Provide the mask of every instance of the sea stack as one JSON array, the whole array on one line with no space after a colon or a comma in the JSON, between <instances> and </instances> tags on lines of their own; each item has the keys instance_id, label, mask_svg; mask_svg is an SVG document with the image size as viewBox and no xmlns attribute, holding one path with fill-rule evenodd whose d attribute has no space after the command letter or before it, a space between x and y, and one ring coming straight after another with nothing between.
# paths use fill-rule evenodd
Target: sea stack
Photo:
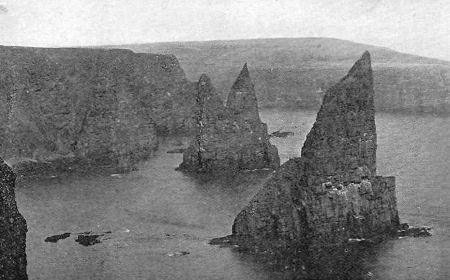
<instances>
[{"instance_id":1,"label":"sea stack","mask_svg":"<svg viewBox=\"0 0 450 280\"><path fill-rule=\"evenodd\" d=\"M395 178L376 176L376 137L373 82L370 55L367 51L354 65L346 76L326 92L315 122L303 146L300 158L292 159L282 165L250 202L237 216L232 227L231 241L243 247L266 250L273 248L316 253L327 247L343 245L353 239L377 239L395 232L399 226L399 219L396 205L395 186Z\"/></svg>"},{"instance_id":2,"label":"sea stack","mask_svg":"<svg viewBox=\"0 0 450 280\"><path fill-rule=\"evenodd\" d=\"M235 81L228 96L227 101L227 107L232 114L241 117L244 121L251 122L255 122L258 126L261 122L259 115L257 100L253 84L248 70L247 63L245 63L239 75Z\"/></svg>"},{"instance_id":3,"label":"sea stack","mask_svg":"<svg viewBox=\"0 0 450 280\"><path fill-rule=\"evenodd\" d=\"M27 263L25 250L26 246L26 237L27 227L25 219L18 211L15 199L15 192L14 192L16 176L10 167L0 158L0 279L27 279L26 267Z\"/></svg>"},{"instance_id":4,"label":"sea stack","mask_svg":"<svg viewBox=\"0 0 450 280\"><path fill-rule=\"evenodd\" d=\"M199 173L218 172L222 173L237 172L241 170L248 170L268 168L275 169L279 166L279 158L277 148L270 143L266 124L262 123L259 116L255 92L246 64L242 70L234 84L229 95L226 108L206 75L201 76L197 86L197 94L196 98L197 106L195 115L196 129L194 138L189 148L184 151L182 163L178 169Z\"/></svg>"}]
</instances>

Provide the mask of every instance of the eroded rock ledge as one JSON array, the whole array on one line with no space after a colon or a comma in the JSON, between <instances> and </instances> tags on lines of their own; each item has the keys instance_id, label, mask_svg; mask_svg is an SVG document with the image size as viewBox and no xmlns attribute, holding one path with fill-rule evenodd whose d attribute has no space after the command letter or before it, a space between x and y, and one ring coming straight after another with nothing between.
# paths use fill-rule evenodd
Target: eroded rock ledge
<instances>
[{"instance_id":1,"label":"eroded rock ledge","mask_svg":"<svg viewBox=\"0 0 450 280\"><path fill-rule=\"evenodd\" d=\"M210 78L203 74L199 80L197 87L198 94L196 98L197 106L195 117L197 126L196 134L188 149L184 150L183 161L178 169L195 172L233 172L241 170L248 170L268 168L273 169L278 167L280 161L276 147L270 143L266 124L261 122L259 115L257 101L253 85L246 64L245 64L234 84L227 99L227 106L225 106L212 85Z\"/></svg>"},{"instance_id":2,"label":"eroded rock ledge","mask_svg":"<svg viewBox=\"0 0 450 280\"><path fill-rule=\"evenodd\" d=\"M0 158L0 279L22 279L27 279L26 267L27 263L26 256L26 237L27 227L25 219L18 211L15 199L15 192L14 192L16 176L10 167Z\"/></svg>"},{"instance_id":3,"label":"eroded rock ledge","mask_svg":"<svg viewBox=\"0 0 450 280\"><path fill-rule=\"evenodd\" d=\"M373 83L370 55L367 51L355 64L344 78L326 92L321 109L318 113L316 121L303 146L300 158L292 159L282 165L244 209L237 215L232 228L232 235L227 238L228 242L248 248L263 250L277 249L317 253L331 247L341 245L357 239L377 239L396 232L399 227L399 219L397 210L394 177L382 177L376 175L376 136Z\"/></svg>"}]
</instances>

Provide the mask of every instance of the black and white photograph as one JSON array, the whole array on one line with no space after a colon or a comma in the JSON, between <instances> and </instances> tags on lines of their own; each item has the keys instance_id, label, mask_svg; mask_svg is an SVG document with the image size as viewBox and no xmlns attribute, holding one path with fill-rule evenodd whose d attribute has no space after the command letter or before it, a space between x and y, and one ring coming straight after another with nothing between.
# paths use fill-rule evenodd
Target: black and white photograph
<instances>
[{"instance_id":1,"label":"black and white photograph","mask_svg":"<svg viewBox=\"0 0 450 280\"><path fill-rule=\"evenodd\" d=\"M450 0L155 0L0 0L0 280L321 280L450 280Z\"/></svg>"}]
</instances>

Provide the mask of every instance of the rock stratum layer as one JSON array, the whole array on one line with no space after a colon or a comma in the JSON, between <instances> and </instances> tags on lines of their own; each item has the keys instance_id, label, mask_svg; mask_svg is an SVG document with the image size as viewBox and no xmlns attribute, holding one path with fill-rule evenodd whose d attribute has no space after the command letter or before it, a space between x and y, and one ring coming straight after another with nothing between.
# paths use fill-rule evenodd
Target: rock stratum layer
<instances>
[{"instance_id":1,"label":"rock stratum layer","mask_svg":"<svg viewBox=\"0 0 450 280\"><path fill-rule=\"evenodd\" d=\"M246 64L245 64L234 84L229 94L226 108L212 85L210 80L206 75L202 75L198 83L196 100L197 104L195 115L197 127L196 134L189 148L184 151L182 164L179 169L197 172L229 172L267 168L278 168L280 161L276 147L270 143L266 124L262 123L259 116L257 101L253 85Z\"/></svg>"},{"instance_id":2,"label":"rock stratum layer","mask_svg":"<svg viewBox=\"0 0 450 280\"><path fill-rule=\"evenodd\" d=\"M372 73L370 62L370 56L367 51L355 64L345 77L327 91L315 123L304 144L300 158L291 159L282 165L244 209L237 216L233 224L231 240L244 247L269 249L274 248L319 252L325 248L346 244L351 238L358 239L377 238L394 232L398 229L399 223L395 192L395 178L376 176L376 139L374 97Z\"/></svg>"},{"instance_id":3,"label":"rock stratum layer","mask_svg":"<svg viewBox=\"0 0 450 280\"><path fill-rule=\"evenodd\" d=\"M59 162L58 166L71 165L76 162L86 165L92 164L127 168L131 162L149 156L157 146L157 133L187 131L193 127L190 105L194 105L193 84L187 81L183 72L174 56L168 55L144 54L134 53L128 50L72 49L51 49L8 47L0 47L0 121L1 125L0 140L0 150L3 156L13 163L28 161L30 165L37 164L42 166L50 162Z\"/></svg>"},{"instance_id":4,"label":"rock stratum layer","mask_svg":"<svg viewBox=\"0 0 450 280\"><path fill-rule=\"evenodd\" d=\"M0 279L10 280L27 279L26 267L27 263L26 256L26 239L27 227L25 219L18 211L15 199L15 182L16 176L10 167L0 158Z\"/></svg>"}]
</instances>

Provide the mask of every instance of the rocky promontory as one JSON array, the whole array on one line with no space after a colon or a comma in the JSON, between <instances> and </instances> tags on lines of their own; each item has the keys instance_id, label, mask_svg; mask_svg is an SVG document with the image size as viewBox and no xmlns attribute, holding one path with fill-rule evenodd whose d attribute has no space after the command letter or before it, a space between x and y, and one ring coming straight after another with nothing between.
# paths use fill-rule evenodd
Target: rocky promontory
<instances>
[{"instance_id":1,"label":"rocky promontory","mask_svg":"<svg viewBox=\"0 0 450 280\"><path fill-rule=\"evenodd\" d=\"M28 279L26 268L27 264L25 247L26 249L26 241L27 225L25 219L18 211L15 199L15 182L16 176L10 167L0 158L0 279L11 280L24 279Z\"/></svg>"},{"instance_id":2,"label":"rocky promontory","mask_svg":"<svg viewBox=\"0 0 450 280\"><path fill-rule=\"evenodd\" d=\"M4 156L19 172L28 174L34 169L44 169L56 166L62 169L74 166L116 166L122 169L128 169L133 162L150 156L158 145L157 134L183 132L192 129L191 106L194 106L193 83L188 82L174 55L143 54L117 49L110 50L74 48L50 49L0 46L0 150Z\"/></svg>"},{"instance_id":3,"label":"rocky promontory","mask_svg":"<svg viewBox=\"0 0 450 280\"><path fill-rule=\"evenodd\" d=\"M377 141L376 132L373 82L370 56L367 51L354 65L345 77L327 91L315 122L303 146L300 158L292 159L283 164L235 219L229 241L242 247L260 250L280 249L284 250L308 252L314 254L330 247L342 245L354 240L367 240L377 239L396 232L399 227L399 220L396 203L395 186L395 177L376 176L376 153Z\"/></svg>"},{"instance_id":4,"label":"rocky promontory","mask_svg":"<svg viewBox=\"0 0 450 280\"><path fill-rule=\"evenodd\" d=\"M183 159L179 169L197 172L226 171L250 170L268 168L277 168L280 161L276 147L270 143L266 124L262 123L259 116L257 101L252 81L246 64L245 64L234 84L229 94L226 108L212 85L208 76L202 75L197 85L197 89L195 121L197 129L189 148L184 151Z\"/></svg>"}]
</instances>

